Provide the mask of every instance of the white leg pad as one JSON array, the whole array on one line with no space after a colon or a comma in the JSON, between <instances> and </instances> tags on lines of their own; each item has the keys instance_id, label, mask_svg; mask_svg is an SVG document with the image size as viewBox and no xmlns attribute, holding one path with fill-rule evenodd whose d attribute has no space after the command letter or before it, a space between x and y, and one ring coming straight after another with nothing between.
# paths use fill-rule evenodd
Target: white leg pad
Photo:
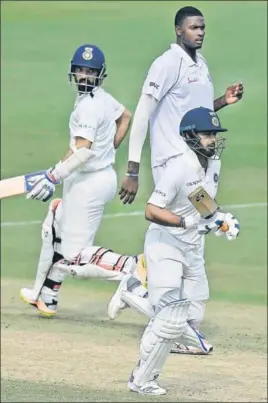
<instances>
[{"instance_id":1,"label":"white leg pad","mask_svg":"<svg viewBox=\"0 0 268 403\"><path fill-rule=\"evenodd\" d=\"M102 278L108 280L115 280L120 281L125 275L124 273L116 271L108 270L96 265L88 263L83 265L70 264L70 262L65 260L57 262L57 267L67 274L71 275L77 278Z\"/></svg>"},{"instance_id":2,"label":"white leg pad","mask_svg":"<svg viewBox=\"0 0 268 403\"><path fill-rule=\"evenodd\" d=\"M156 308L154 317L150 322L150 328L146 330L142 338L140 348L140 358L139 363L133 372L133 377L132 381L138 386L142 386L147 382L154 380L159 375L171 349L173 341L179 338L184 331L186 324L190 301L184 300L180 300L180 294L179 290L175 289L164 294L164 295Z\"/></svg>"},{"instance_id":3,"label":"white leg pad","mask_svg":"<svg viewBox=\"0 0 268 403\"><path fill-rule=\"evenodd\" d=\"M187 325L182 335L180 336L178 341L182 344L200 349L205 353L208 353L207 344L203 342L204 340L204 336L197 330L193 329L187 322Z\"/></svg>"},{"instance_id":4,"label":"white leg pad","mask_svg":"<svg viewBox=\"0 0 268 403\"><path fill-rule=\"evenodd\" d=\"M149 298L143 298L128 291L123 291L122 294L121 299L125 302L131 307L138 311L140 313L145 315L150 318L152 318L154 314L153 308L152 307L148 299Z\"/></svg>"},{"instance_id":5,"label":"white leg pad","mask_svg":"<svg viewBox=\"0 0 268 403\"><path fill-rule=\"evenodd\" d=\"M41 289L44 283L52 264L53 257L54 253L53 240L53 236L52 227L54 219L54 213L52 208L54 200L50 203L48 212L42 226L42 246L40 254L39 259L34 287L34 296L36 300L38 299Z\"/></svg>"}]
</instances>

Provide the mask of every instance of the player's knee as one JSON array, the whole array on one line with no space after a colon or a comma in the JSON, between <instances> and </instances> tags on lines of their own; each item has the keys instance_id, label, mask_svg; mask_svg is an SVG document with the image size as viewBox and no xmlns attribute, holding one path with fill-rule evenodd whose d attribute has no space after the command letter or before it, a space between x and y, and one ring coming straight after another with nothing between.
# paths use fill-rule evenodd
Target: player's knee
<instances>
[{"instance_id":1,"label":"player's knee","mask_svg":"<svg viewBox=\"0 0 268 403\"><path fill-rule=\"evenodd\" d=\"M180 299L180 289L177 288L172 290L167 291L162 297L158 304L155 308L155 315L152 327L152 329L157 336L162 337L168 340L172 340L178 338L183 333L187 323L188 311L189 311L190 301Z\"/></svg>"}]
</instances>

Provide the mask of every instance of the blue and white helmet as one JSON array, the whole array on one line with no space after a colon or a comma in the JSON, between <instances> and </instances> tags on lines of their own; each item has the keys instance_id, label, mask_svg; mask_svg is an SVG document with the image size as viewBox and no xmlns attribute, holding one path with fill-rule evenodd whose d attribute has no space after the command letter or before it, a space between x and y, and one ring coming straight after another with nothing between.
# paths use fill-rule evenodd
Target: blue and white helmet
<instances>
[{"instance_id":1,"label":"blue and white helmet","mask_svg":"<svg viewBox=\"0 0 268 403\"><path fill-rule=\"evenodd\" d=\"M74 76L79 92L90 93L96 87L101 85L105 77L107 77L106 72L105 58L104 54L101 49L94 45L89 44L85 44L78 47L73 56L70 65L69 78L71 82ZM83 80L83 84L79 83L76 79L74 75L79 69L86 68L96 70L97 74L91 75L89 74L85 76Z\"/></svg>"}]
</instances>

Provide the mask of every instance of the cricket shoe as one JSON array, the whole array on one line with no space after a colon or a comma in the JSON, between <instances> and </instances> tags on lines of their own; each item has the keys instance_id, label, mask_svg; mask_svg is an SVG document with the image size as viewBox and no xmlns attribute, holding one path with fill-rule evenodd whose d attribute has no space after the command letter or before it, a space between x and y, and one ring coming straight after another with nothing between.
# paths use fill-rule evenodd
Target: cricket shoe
<instances>
[{"instance_id":1,"label":"cricket shoe","mask_svg":"<svg viewBox=\"0 0 268 403\"><path fill-rule=\"evenodd\" d=\"M201 349L194 347L185 345L177 342L174 343L171 350L171 353L179 354L194 355L206 355L210 354L213 350L213 346L208 343L207 341L203 340L203 342L206 346L207 352L206 352Z\"/></svg>"},{"instance_id":2,"label":"cricket shoe","mask_svg":"<svg viewBox=\"0 0 268 403\"><path fill-rule=\"evenodd\" d=\"M127 303L122 300L121 295L122 297L122 292L127 291L128 287L128 280L133 276L130 274L128 274L123 277L115 293L111 299L108 305L108 315L109 319L114 320L119 314L122 310L128 307Z\"/></svg>"},{"instance_id":3,"label":"cricket shoe","mask_svg":"<svg viewBox=\"0 0 268 403\"><path fill-rule=\"evenodd\" d=\"M157 381L150 381L141 386L137 386L134 382L129 381L127 385L129 389L133 392L144 395L157 396L164 395L167 393L165 389L160 387L156 382Z\"/></svg>"},{"instance_id":4,"label":"cricket shoe","mask_svg":"<svg viewBox=\"0 0 268 403\"><path fill-rule=\"evenodd\" d=\"M31 305L38 309L38 310L42 316L49 317L47 318L52 317L56 315L57 301L56 301L50 297L49 296L49 300L45 301L44 298L39 297L37 301L34 296L34 290L27 288L22 288L20 291L20 296L22 300L26 303Z\"/></svg>"}]
</instances>

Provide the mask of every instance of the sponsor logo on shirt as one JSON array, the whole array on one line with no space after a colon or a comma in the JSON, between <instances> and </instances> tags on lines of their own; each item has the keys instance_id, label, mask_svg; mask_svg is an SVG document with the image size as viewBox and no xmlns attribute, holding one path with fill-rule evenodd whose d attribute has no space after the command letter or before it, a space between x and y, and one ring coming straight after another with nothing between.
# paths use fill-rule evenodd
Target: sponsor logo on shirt
<instances>
[{"instance_id":1,"label":"sponsor logo on shirt","mask_svg":"<svg viewBox=\"0 0 268 403\"><path fill-rule=\"evenodd\" d=\"M162 191L158 189L155 189L154 192L155 193L160 195L164 197L166 197L166 193L165 193Z\"/></svg>"},{"instance_id":2,"label":"sponsor logo on shirt","mask_svg":"<svg viewBox=\"0 0 268 403\"><path fill-rule=\"evenodd\" d=\"M154 82L150 82L149 84L150 88L151 86L158 90L159 89L159 85Z\"/></svg>"},{"instance_id":3,"label":"sponsor logo on shirt","mask_svg":"<svg viewBox=\"0 0 268 403\"><path fill-rule=\"evenodd\" d=\"M200 179L192 182L187 182L186 185L189 186L193 186L198 184L202 182L202 180Z\"/></svg>"},{"instance_id":4,"label":"sponsor logo on shirt","mask_svg":"<svg viewBox=\"0 0 268 403\"><path fill-rule=\"evenodd\" d=\"M199 81L197 77L193 77L193 78L188 77L188 83L192 83L197 82Z\"/></svg>"}]
</instances>

